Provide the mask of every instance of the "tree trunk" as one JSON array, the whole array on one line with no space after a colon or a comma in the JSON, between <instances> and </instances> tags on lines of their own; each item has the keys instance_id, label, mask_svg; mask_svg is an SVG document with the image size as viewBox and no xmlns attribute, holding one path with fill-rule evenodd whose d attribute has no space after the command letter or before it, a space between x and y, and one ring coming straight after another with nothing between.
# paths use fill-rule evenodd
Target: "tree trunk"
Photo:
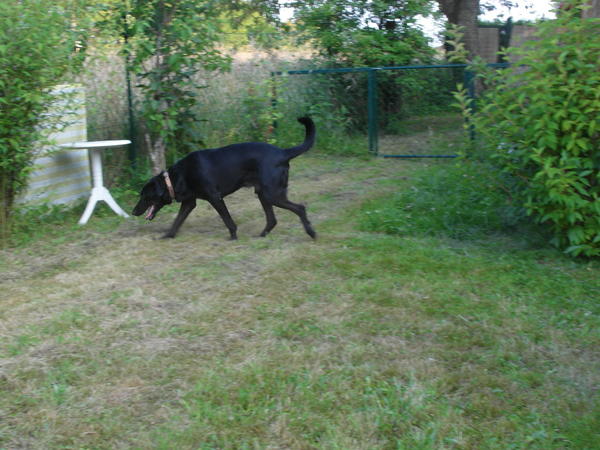
<instances>
[{"instance_id":1,"label":"tree trunk","mask_svg":"<svg viewBox=\"0 0 600 450\"><path fill-rule=\"evenodd\" d=\"M163 36L164 31L169 25L172 20L174 11L171 3L167 8L165 2L161 0L156 6L155 11L155 46L156 52L152 61L152 67L149 72L150 86L155 86L145 94L153 99L154 103L159 103L149 109L150 116L159 116L165 119L168 109L168 104L164 101L165 95L164 91L165 81L163 78L164 67L164 63L168 53L168 47L164 47ZM152 168L152 174L157 175L166 169L166 143L164 138L160 136L156 136L157 130L162 124L162 120L158 120L154 119L149 121L147 120L144 126L144 139L148 150Z\"/></svg>"},{"instance_id":2,"label":"tree trunk","mask_svg":"<svg viewBox=\"0 0 600 450\"><path fill-rule=\"evenodd\" d=\"M163 137L157 137L154 141L148 132L145 132L144 136L148 149L150 158L152 165L152 171L153 175L157 175L166 169L166 160L165 156L166 152L166 146Z\"/></svg>"},{"instance_id":3,"label":"tree trunk","mask_svg":"<svg viewBox=\"0 0 600 450\"><path fill-rule=\"evenodd\" d=\"M591 7L583 12L582 17L585 18L600 18L600 0L589 0L588 3Z\"/></svg>"},{"instance_id":4,"label":"tree trunk","mask_svg":"<svg viewBox=\"0 0 600 450\"><path fill-rule=\"evenodd\" d=\"M479 0L438 0L439 5L442 12L447 18L450 23L463 27L464 38L463 38L466 50L469 52L469 59L471 59L479 53L478 44L478 33L477 18L479 14Z\"/></svg>"}]
</instances>

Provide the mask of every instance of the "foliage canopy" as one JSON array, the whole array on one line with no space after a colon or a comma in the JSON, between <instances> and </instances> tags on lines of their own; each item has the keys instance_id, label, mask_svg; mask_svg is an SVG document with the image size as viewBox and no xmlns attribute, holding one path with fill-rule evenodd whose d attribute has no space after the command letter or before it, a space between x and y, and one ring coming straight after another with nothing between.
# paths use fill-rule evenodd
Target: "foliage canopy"
<instances>
[{"instance_id":1,"label":"foliage canopy","mask_svg":"<svg viewBox=\"0 0 600 450\"><path fill-rule=\"evenodd\" d=\"M430 14L432 2L424 0L413 0L402 2L387 0L364 1L344 0L311 0L294 2L299 29L316 42L323 55L330 59L336 59L349 66L363 66L396 65L415 63L430 59L433 53L424 34L415 24L418 14Z\"/></svg>"}]
</instances>

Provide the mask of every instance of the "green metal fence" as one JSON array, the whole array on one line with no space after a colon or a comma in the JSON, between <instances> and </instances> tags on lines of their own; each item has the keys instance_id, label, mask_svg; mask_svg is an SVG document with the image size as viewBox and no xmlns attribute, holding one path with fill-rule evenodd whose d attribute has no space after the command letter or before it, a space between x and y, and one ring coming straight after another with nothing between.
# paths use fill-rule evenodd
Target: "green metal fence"
<instances>
[{"instance_id":1,"label":"green metal fence","mask_svg":"<svg viewBox=\"0 0 600 450\"><path fill-rule=\"evenodd\" d=\"M470 95L475 98L474 74L468 71L466 64L443 64L383 67L294 70L270 73L273 78L287 77L286 86L279 91L289 90L288 94L294 97L293 103L299 104L299 97L305 96L304 111L318 115L323 113L322 104L331 106L331 117L341 118L348 130L356 134L358 140L362 135L366 135L365 146L371 154L387 158L451 158L457 156L451 147L439 144L450 133L462 133L462 119L458 111L452 106L453 98L452 94L459 82L466 86ZM294 86L290 79L303 77L313 78L320 77L322 81L314 83L319 87L313 87L306 79L303 86ZM502 68L508 64L498 63L488 66ZM280 99L274 97L273 102L277 103Z\"/></svg>"}]
</instances>

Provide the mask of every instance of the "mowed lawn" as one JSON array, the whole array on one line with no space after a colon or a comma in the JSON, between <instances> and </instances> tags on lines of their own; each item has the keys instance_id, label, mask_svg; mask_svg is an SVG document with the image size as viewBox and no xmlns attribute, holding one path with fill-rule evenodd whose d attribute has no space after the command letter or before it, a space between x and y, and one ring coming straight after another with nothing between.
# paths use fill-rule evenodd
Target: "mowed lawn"
<instances>
[{"instance_id":1,"label":"mowed lawn","mask_svg":"<svg viewBox=\"0 0 600 450\"><path fill-rule=\"evenodd\" d=\"M600 449L599 349L600 263L571 260L551 248L532 248L513 235L468 242L408 233L396 236L360 231L361 206L368 200L411 186L411 175L421 162L324 158L308 154L293 160L289 198L307 204L309 215L319 235L315 243L304 233L297 217L287 211L276 211L279 223L268 238L257 238L264 224L263 212L251 189L238 192L227 201L238 227L239 241L226 241L228 233L216 213L205 204L198 206L175 240L159 240L177 211L165 208L151 224L137 218L124 220L102 211L84 227L76 227L77 214L65 217L66 225L49 225L28 242L0 254L0 448L13 449L155 449L508 449ZM135 198L120 200L129 211Z\"/></svg>"}]
</instances>

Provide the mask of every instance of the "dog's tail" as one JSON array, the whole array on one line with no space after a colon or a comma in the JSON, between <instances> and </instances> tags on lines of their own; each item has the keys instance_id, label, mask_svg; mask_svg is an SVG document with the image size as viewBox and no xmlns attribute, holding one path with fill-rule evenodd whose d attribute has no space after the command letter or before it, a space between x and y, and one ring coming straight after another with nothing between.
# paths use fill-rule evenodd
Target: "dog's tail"
<instances>
[{"instance_id":1,"label":"dog's tail","mask_svg":"<svg viewBox=\"0 0 600 450\"><path fill-rule=\"evenodd\" d=\"M301 123L305 126L305 139L303 143L297 146L285 149L284 150L289 160L307 151L314 145L316 134L316 128L314 122L308 117L302 117L297 119Z\"/></svg>"}]
</instances>

